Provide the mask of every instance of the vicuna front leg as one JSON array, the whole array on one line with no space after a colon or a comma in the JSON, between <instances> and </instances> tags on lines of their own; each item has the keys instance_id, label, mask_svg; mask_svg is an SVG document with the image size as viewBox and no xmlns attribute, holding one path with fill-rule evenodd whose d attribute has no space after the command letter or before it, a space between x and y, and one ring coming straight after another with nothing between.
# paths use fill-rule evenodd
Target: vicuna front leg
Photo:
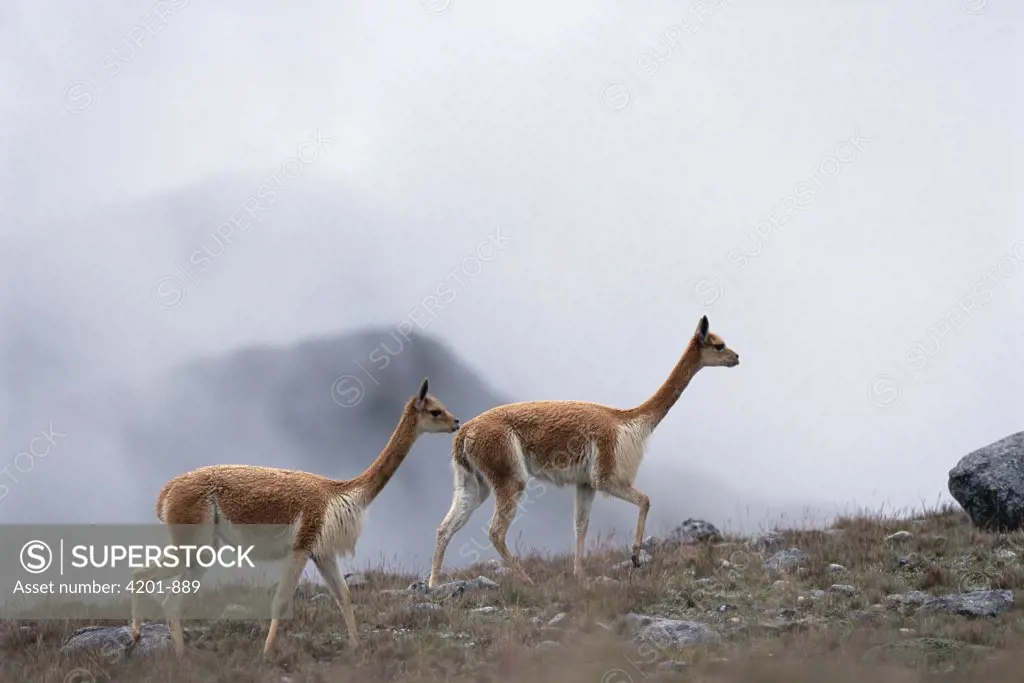
<instances>
[{"instance_id":1,"label":"vicuna front leg","mask_svg":"<svg viewBox=\"0 0 1024 683\"><path fill-rule=\"evenodd\" d=\"M349 642L353 649L358 648L358 637L349 588L339 569L336 559L332 557L320 557L314 556L313 561L324 580L328 589L344 617L349 634Z\"/></svg>"},{"instance_id":2,"label":"vicuna front leg","mask_svg":"<svg viewBox=\"0 0 1024 683\"><path fill-rule=\"evenodd\" d=\"M631 502L639 508L638 518L635 537L631 553L631 561L635 567L640 567L639 555L643 541L645 525L650 506L650 500L648 496L632 486L605 486L601 490L617 498Z\"/></svg>"},{"instance_id":3,"label":"vicuna front leg","mask_svg":"<svg viewBox=\"0 0 1024 683\"><path fill-rule=\"evenodd\" d=\"M586 484L579 484L576 489L575 510L575 526L576 548L574 564L574 575L580 580L584 580L583 558L585 550L585 540L587 533L593 500L596 492L594 488Z\"/></svg>"},{"instance_id":4,"label":"vicuna front leg","mask_svg":"<svg viewBox=\"0 0 1024 683\"><path fill-rule=\"evenodd\" d=\"M517 513L519 501L525 489L525 483L518 481L509 481L495 489L495 510L492 517L489 529L489 537L493 546L509 568L513 570L524 583L533 584L531 580L516 557L511 554L506 545L506 534Z\"/></svg>"}]
</instances>

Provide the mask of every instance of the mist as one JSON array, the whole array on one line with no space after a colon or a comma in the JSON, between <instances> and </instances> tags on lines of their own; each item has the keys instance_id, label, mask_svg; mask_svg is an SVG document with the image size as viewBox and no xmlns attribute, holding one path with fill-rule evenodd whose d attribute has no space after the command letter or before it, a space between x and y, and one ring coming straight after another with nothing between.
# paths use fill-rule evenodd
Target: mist
<instances>
[{"instance_id":1,"label":"mist","mask_svg":"<svg viewBox=\"0 0 1024 683\"><path fill-rule=\"evenodd\" d=\"M1019 163L1022 146L1021 44L1024 7L976 0L762 5L746 1L486 5L445 0L355 5L169 1L112 3L86 9L61 2L13 2L0 23L1 264L0 522L153 522L156 493L167 478L198 465L240 461L354 477L384 446L405 400L429 371L432 391L467 420L488 407L512 400L577 399L630 407L646 399L670 373L702 315L742 358L741 366L701 370L652 439L636 485L652 495L651 532L692 517L747 528L803 514L818 520L850 508L903 509L946 501L948 471L963 454L1021 429L1024 238ZM451 499L450 437L424 436L373 509L357 560L386 556L421 565ZM523 546L551 551L570 549L572 491L552 490L521 521ZM621 501L598 499L590 535L631 530L636 510ZM371 351L401 333L409 345L371 382ZM362 378L365 394L356 413L339 403L334 383L344 375ZM489 501L451 545L479 536L491 513Z\"/></svg>"}]
</instances>

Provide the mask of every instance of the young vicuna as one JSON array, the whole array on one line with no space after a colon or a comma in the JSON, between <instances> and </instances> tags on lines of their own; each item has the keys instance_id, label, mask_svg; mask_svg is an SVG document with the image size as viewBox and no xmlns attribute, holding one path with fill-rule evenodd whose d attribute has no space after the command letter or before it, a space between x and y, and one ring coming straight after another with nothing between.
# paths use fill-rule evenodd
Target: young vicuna
<instances>
[{"instance_id":1,"label":"young vicuna","mask_svg":"<svg viewBox=\"0 0 1024 683\"><path fill-rule=\"evenodd\" d=\"M456 433L460 421L428 392L428 382L425 378L417 394L406 403L400 420L386 447L366 471L352 480L335 480L307 472L243 465L218 465L199 468L174 478L163 487L157 499L157 517L168 525L175 545L257 545L251 559L276 560L288 558L272 603L272 618L264 649L264 655L273 648L280 618L293 599L296 588L308 560L312 559L346 622L350 643L354 649L358 644L356 625L348 587L337 565L337 556L353 554L362 529L364 509L379 495L405 458L421 433ZM198 566L183 569L155 567L135 571L134 580L169 578L180 574L182 580L195 580L204 570ZM180 596L169 595L164 608L171 607L169 620L176 652L180 655L185 651L180 621ZM276 547L267 547L266 536L258 538L239 525L279 525L288 532ZM136 598L137 592L132 595L133 637L136 642L142 633Z\"/></svg>"},{"instance_id":2,"label":"young vicuna","mask_svg":"<svg viewBox=\"0 0 1024 683\"><path fill-rule=\"evenodd\" d=\"M518 560L509 553L505 538L530 475L558 486L576 485L575 514L576 547L573 573L583 580L583 555L592 502L596 491L631 502L640 508L631 557L633 564L639 567L639 553L650 503L648 496L633 487L648 437L667 414L696 373L705 366L737 366L740 357L710 330L706 315L700 319L697 330L667 380L647 401L632 409L618 409L595 403L568 401L540 401L515 403L493 408L468 421L453 440L454 497L451 507L437 531L437 545L429 581L431 587L437 584L446 548L451 539L494 489L495 507L489 530L490 541L508 566L525 582L531 582Z\"/></svg>"}]
</instances>

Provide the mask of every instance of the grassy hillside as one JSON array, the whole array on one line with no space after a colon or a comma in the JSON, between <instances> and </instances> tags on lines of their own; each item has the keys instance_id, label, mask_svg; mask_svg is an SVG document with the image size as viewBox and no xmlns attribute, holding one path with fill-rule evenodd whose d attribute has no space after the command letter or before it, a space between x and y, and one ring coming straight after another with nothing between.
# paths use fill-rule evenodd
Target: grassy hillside
<instances>
[{"instance_id":1,"label":"grassy hillside","mask_svg":"<svg viewBox=\"0 0 1024 683\"><path fill-rule=\"evenodd\" d=\"M571 683L637 683L661 680L785 683L849 681L1018 681L1023 663L1024 611L1008 602L1024 584L1024 534L998 535L976 531L959 510L943 509L916 519L843 518L827 531L794 530L756 540L733 538L692 546L651 548L651 561L639 569L616 567L628 554L621 548L593 550L587 561L590 583L580 587L571 576L571 558L527 556L524 563L537 585L524 586L492 564L477 564L451 578L490 577L497 585L465 584L428 594L408 587L420 577L373 571L352 587L361 647L356 653L347 646L343 621L334 604L317 596L318 586L304 586L294 619L285 624L278 651L264 662L260 654L268 623L239 621L187 622L188 656L179 662L170 651L130 655L119 650L62 652L63 641L88 622L4 622L0 631L0 681L52 683L117 682L510 681L565 681ZM704 623L643 631L645 640L634 636L644 625L629 613ZM686 639L704 641L679 646L679 633ZM926 598L953 594L944 602ZM964 605L964 593L976 599Z\"/></svg>"}]
</instances>

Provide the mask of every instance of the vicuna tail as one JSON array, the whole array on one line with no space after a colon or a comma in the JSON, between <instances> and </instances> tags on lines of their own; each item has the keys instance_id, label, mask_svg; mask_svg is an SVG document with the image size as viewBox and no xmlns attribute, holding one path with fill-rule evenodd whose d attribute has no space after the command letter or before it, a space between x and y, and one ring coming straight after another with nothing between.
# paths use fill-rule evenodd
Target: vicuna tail
<instances>
[{"instance_id":1,"label":"vicuna tail","mask_svg":"<svg viewBox=\"0 0 1024 683\"><path fill-rule=\"evenodd\" d=\"M175 480L171 480L165 484L159 492L156 504L156 515L161 522L167 521L164 518L164 504L166 499L174 485Z\"/></svg>"},{"instance_id":2,"label":"vicuna tail","mask_svg":"<svg viewBox=\"0 0 1024 683\"><path fill-rule=\"evenodd\" d=\"M464 428L456 432L453 441L453 449L452 454L455 465L470 474L476 474L476 468L469 460L466 450L466 444L467 430Z\"/></svg>"}]
</instances>

